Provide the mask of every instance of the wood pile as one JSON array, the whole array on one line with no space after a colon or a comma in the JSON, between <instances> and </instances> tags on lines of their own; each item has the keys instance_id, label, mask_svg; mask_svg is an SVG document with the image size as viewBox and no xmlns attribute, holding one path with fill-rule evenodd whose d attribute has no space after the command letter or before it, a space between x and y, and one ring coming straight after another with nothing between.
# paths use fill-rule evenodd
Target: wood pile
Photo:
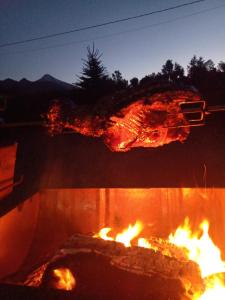
<instances>
[{"instance_id":1,"label":"wood pile","mask_svg":"<svg viewBox=\"0 0 225 300\"><path fill-rule=\"evenodd\" d=\"M76 234L69 239L62 249L60 249L44 269L40 282L40 286L45 288L48 287L55 288L55 280L53 270L61 268L68 268L72 273L76 281L74 292L78 297L88 296L92 299L126 299L133 300L138 299L149 300L153 299L162 300L177 300L192 299L194 293L204 290L204 284L201 278L199 268L197 264L189 260L187 260L182 250L161 239L155 238L150 239L151 244L159 250L142 248L135 246L126 248L123 244L112 241L107 241L89 236ZM35 278L34 274L29 278ZM40 277L40 268L39 270L39 279ZM32 279L29 284L32 285Z\"/></svg>"}]
</instances>

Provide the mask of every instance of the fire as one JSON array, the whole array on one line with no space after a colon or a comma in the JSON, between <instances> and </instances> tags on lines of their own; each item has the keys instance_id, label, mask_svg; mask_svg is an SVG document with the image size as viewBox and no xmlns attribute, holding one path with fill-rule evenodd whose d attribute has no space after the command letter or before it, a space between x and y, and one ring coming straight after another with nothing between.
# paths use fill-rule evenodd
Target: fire
<instances>
[{"instance_id":1,"label":"fire","mask_svg":"<svg viewBox=\"0 0 225 300\"><path fill-rule=\"evenodd\" d=\"M139 221L135 221L137 222L133 225L130 224L127 229L126 229L121 233L117 234L116 238L115 239L116 242L120 242L124 244L126 248L131 246L131 241L136 237L139 235L143 228L143 226L141 222Z\"/></svg>"},{"instance_id":2,"label":"fire","mask_svg":"<svg viewBox=\"0 0 225 300\"><path fill-rule=\"evenodd\" d=\"M141 222L139 221L135 221L137 222L133 225L129 224L128 228L123 230L122 232L117 234L114 238L107 235L112 229L107 227L100 230L98 234L94 235L94 237L99 237L105 240L109 240L119 242L123 244L124 244L125 247L131 247L131 241L136 237L139 235L143 228L143 226Z\"/></svg>"},{"instance_id":3,"label":"fire","mask_svg":"<svg viewBox=\"0 0 225 300\"><path fill-rule=\"evenodd\" d=\"M205 219L199 226L199 230L196 232L192 232L188 218L186 218L183 225L178 227L174 234L170 234L168 239L170 243L174 244L179 247L184 249L188 259L192 260L198 264L201 272L201 275L205 283L205 292L202 294L199 293L194 295L192 300L225 300L225 286L223 277L221 273L225 273L225 262L223 262L219 248L215 245L209 235L209 222ZM131 241L139 235L143 229L143 225L139 220L134 225L130 225L120 233L119 233L113 237L107 235L113 230L110 228L104 228L96 235L93 237L99 237L106 240L111 240L122 243L127 247L131 247ZM157 248L152 246L147 239L140 237L142 238L138 238L138 246L157 251Z\"/></svg>"},{"instance_id":4,"label":"fire","mask_svg":"<svg viewBox=\"0 0 225 300\"><path fill-rule=\"evenodd\" d=\"M112 229L107 227L106 228L102 228L99 232L98 234L94 235L94 237L99 237L105 240L109 240L111 241L115 240L111 237L107 236L107 235Z\"/></svg>"},{"instance_id":5,"label":"fire","mask_svg":"<svg viewBox=\"0 0 225 300\"><path fill-rule=\"evenodd\" d=\"M216 273L225 272L225 264L221 258L221 254L219 249L213 242L209 236L208 232L209 224L207 220L205 220L200 224L200 228L203 234L199 237L199 233L192 233L191 228L190 230L189 220L185 219L184 225L177 229L174 235L172 233L169 237L169 241L174 244L180 247L186 248L188 251L188 255L189 259L194 261L199 264L201 272L203 278Z\"/></svg>"},{"instance_id":6,"label":"fire","mask_svg":"<svg viewBox=\"0 0 225 300\"><path fill-rule=\"evenodd\" d=\"M224 284L222 279L219 275L215 275L206 282L206 290L203 295L195 297L194 300L224 300L225 298L225 289Z\"/></svg>"},{"instance_id":7,"label":"fire","mask_svg":"<svg viewBox=\"0 0 225 300\"><path fill-rule=\"evenodd\" d=\"M201 295L195 295L193 300L220 300L225 299L225 286L221 277L220 273L225 272L225 264L221 257L221 253L219 249L213 242L208 233L209 227L209 222L205 219L199 226L200 232L192 233L189 222L188 218L186 218L183 226L178 227L178 228L174 234L170 234L169 241L179 247L183 247L187 250L187 254L189 259L195 261L199 265L201 272L202 278L205 278L205 284L206 288L205 292Z\"/></svg>"},{"instance_id":8,"label":"fire","mask_svg":"<svg viewBox=\"0 0 225 300\"><path fill-rule=\"evenodd\" d=\"M138 245L139 247L143 247L149 249L153 248L152 247L152 246L148 241L147 239L143 238L139 238L138 241Z\"/></svg>"},{"instance_id":9,"label":"fire","mask_svg":"<svg viewBox=\"0 0 225 300\"><path fill-rule=\"evenodd\" d=\"M60 269L55 269L54 268L53 273L57 279L56 288L59 289L67 290L68 291L74 289L76 284L76 281L73 275L69 269L67 268L58 268Z\"/></svg>"}]
</instances>

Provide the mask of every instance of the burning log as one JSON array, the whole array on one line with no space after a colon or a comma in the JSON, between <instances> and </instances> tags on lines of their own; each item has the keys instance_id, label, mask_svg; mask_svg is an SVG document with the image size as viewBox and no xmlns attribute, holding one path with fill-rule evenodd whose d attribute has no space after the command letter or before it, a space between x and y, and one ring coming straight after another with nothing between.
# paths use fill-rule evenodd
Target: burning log
<instances>
[{"instance_id":1,"label":"burning log","mask_svg":"<svg viewBox=\"0 0 225 300\"><path fill-rule=\"evenodd\" d=\"M127 91L105 99L101 99L92 107L79 106L75 107L64 107L56 102L50 109L47 115L47 125L51 133L60 133L64 129L69 129L87 136L102 137L105 144L113 151L127 151L134 147L158 147L176 141L182 142L187 139L190 132L189 123L181 108L181 104L187 102L197 102L201 100L200 95L194 90L190 88L167 86L155 88L150 87L137 90L130 89Z\"/></svg>"},{"instance_id":2,"label":"burning log","mask_svg":"<svg viewBox=\"0 0 225 300\"><path fill-rule=\"evenodd\" d=\"M198 265L191 261L185 259L180 250L175 246L156 238L151 239L151 244L158 247L158 250L141 248L134 246L125 248L123 244L82 235L74 235L67 243L64 248L60 250L48 265L43 275L41 286L57 288L58 284L55 274L56 270L69 269L73 277L74 287L74 291L78 296L88 295L93 299L151 299L165 300L170 299L176 300L185 299L191 299L194 293L198 292L203 290L203 284ZM69 279L64 277L66 286L70 286Z\"/></svg>"}]
</instances>

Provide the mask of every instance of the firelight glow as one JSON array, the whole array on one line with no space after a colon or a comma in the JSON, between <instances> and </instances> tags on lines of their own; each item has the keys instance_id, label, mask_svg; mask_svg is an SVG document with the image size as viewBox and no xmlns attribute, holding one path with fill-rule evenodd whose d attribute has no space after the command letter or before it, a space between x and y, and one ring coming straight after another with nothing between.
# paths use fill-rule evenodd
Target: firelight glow
<instances>
[{"instance_id":1,"label":"firelight glow","mask_svg":"<svg viewBox=\"0 0 225 300\"><path fill-rule=\"evenodd\" d=\"M69 269L67 268L58 268L60 269L55 269L54 268L53 273L57 279L57 282L55 286L58 289L67 290L67 291L75 289L76 281L73 275Z\"/></svg>"},{"instance_id":2,"label":"firelight glow","mask_svg":"<svg viewBox=\"0 0 225 300\"><path fill-rule=\"evenodd\" d=\"M153 248L152 247L152 246L147 239L143 238L139 238L138 241L138 246L141 247L149 249Z\"/></svg>"},{"instance_id":3,"label":"firelight glow","mask_svg":"<svg viewBox=\"0 0 225 300\"><path fill-rule=\"evenodd\" d=\"M200 267L202 276L204 278L208 276L216 273L225 272L225 264L221 258L221 254L219 249L213 242L209 236L208 232L209 224L207 220L205 220L201 223L199 227L203 234L199 237L199 232L193 234L190 229L189 220L186 218L183 226L180 226L176 231L174 235L170 233L169 241L179 247L185 247L188 251L188 255L189 259L194 261L198 263Z\"/></svg>"},{"instance_id":4,"label":"firelight glow","mask_svg":"<svg viewBox=\"0 0 225 300\"><path fill-rule=\"evenodd\" d=\"M205 291L197 293L193 296L192 300L225 300L225 286L222 272L225 273L225 263L222 259L220 250L214 243L210 237L208 232L209 230L209 222L205 219L199 226L199 230L196 232L192 232L188 217L186 218L183 225L179 226L174 233L169 235L168 241L178 247L183 249L188 259L192 260L198 264L205 284ZM104 228L96 235L93 237L99 237L106 240L113 240L122 243L127 247L131 247L131 241L139 235L145 226L139 220L133 225L129 225L127 229L125 229L114 237L109 237L107 234L113 229L109 228ZM137 246L157 250L154 246L154 249L147 239L143 238L138 238Z\"/></svg>"},{"instance_id":5,"label":"firelight glow","mask_svg":"<svg viewBox=\"0 0 225 300\"><path fill-rule=\"evenodd\" d=\"M122 243L126 247L131 247L131 242L134 238L138 236L143 229L143 224L139 221L135 221L137 222L133 225L129 224L128 228L123 230L122 232L117 234L114 238L107 235L111 230L111 228L104 228L100 230L98 234L94 235L94 237L99 237L105 240L114 240L114 241Z\"/></svg>"},{"instance_id":6,"label":"firelight glow","mask_svg":"<svg viewBox=\"0 0 225 300\"><path fill-rule=\"evenodd\" d=\"M131 241L136 237L139 235L143 228L143 226L141 222L139 221L135 221L137 222L133 225L129 225L127 229L126 229L121 233L117 234L116 238L115 239L116 242L120 242L124 244L126 248L127 247L131 247Z\"/></svg>"},{"instance_id":7,"label":"firelight glow","mask_svg":"<svg viewBox=\"0 0 225 300\"><path fill-rule=\"evenodd\" d=\"M199 225L200 232L192 233L189 222L189 218L186 218L184 224L178 228L174 234L170 234L169 241L179 247L185 248L187 251L187 255L189 259L195 261L199 265L202 277L205 282L205 292L201 295L194 295L193 300L220 300L225 299L225 287L224 283L222 279L221 273L225 272L225 262L223 262L221 257L221 253L219 249L213 242L208 233L209 227L209 223L206 219Z\"/></svg>"},{"instance_id":8,"label":"firelight glow","mask_svg":"<svg viewBox=\"0 0 225 300\"><path fill-rule=\"evenodd\" d=\"M99 237L105 240L109 240L111 241L115 240L113 238L108 236L107 234L113 229L107 227L106 228L102 228L99 232L98 234L94 235L94 237Z\"/></svg>"}]
</instances>

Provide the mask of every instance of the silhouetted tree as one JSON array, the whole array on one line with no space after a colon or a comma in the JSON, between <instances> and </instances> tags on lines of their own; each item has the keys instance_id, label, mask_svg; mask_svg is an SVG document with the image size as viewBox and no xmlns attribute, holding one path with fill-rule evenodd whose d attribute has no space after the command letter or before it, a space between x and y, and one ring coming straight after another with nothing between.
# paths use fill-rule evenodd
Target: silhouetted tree
<instances>
[{"instance_id":1,"label":"silhouetted tree","mask_svg":"<svg viewBox=\"0 0 225 300\"><path fill-rule=\"evenodd\" d=\"M130 86L133 87L137 87L139 83L139 79L136 77L132 77L134 78L130 79Z\"/></svg>"},{"instance_id":2,"label":"silhouetted tree","mask_svg":"<svg viewBox=\"0 0 225 300\"><path fill-rule=\"evenodd\" d=\"M196 56L193 56L188 66L188 77L191 83L199 90L202 95L207 101L208 103L212 104L216 102L218 103L222 103L225 96L225 90L224 85L225 79L223 71L223 63L220 64L218 71L215 67L214 62L210 59L206 60L202 57L197 58Z\"/></svg>"},{"instance_id":3,"label":"silhouetted tree","mask_svg":"<svg viewBox=\"0 0 225 300\"><path fill-rule=\"evenodd\" d=\"M168 59L164 65L162 67L161 72L165 77L166 78L170 81L172 80L171 76L172 76L174 66L172 60Z\"/></svg>"},{"instance_id":4,"label":"silhouetted tree","mask_svg":"<svg viewBox=\"0 0 225 300\"><path fill-rule=\"evenodd\" d=\"M120 81L124 80L123 79L122 74L119 70L115 70L113 74L112 72L112 79L117 82Z\"/></svg>"},{"instance_id":5,"label":"silhouetted tree","mask_svg":"<svg viewBox=\"0 0 225 300\"><path fill-rule=\"evenodd\" d=\"M219 72L225 72L225 62L221 61L218 63L218 67L217 68Z\"/></svg>"},{"instance_id":6,"label":"silhouetted tree","mask_svg":"<svg viewBox=\"0 0 225 300\"><path fill-rule=\"evenodd\" d=\"M112 72L112 79L115 85L116 89L120 90L123 89L127 88L128 84L128 81L126 80L122 77L122 73L118 70L115 70L113 74Z\"/></svg>"},{"instance_id":7,"label":"silhouetted tree","mask_svg":"<svg viewBox=\"0 0 225 300\"><path fill-rule=\"evenodd\" d=\"M153 72L149 75L147 75L140 80L139 84L142 85L152 85L160 83L165 82L164 74L163 76L161 73L157 73L157 74Z\"/></svg>"},{"instance_id":8,"label":"silhouetted tree","mask_svg":"<svg viewBox=\"0 0 225 300\"><path fill-rule=\"evenodd\" d=\"M79 80L75 86L80 88L84 99L88 102L92 103L109 92L113 90L113 83L107 74L106 68L104 66L101 60L102 55L95 47L93 43L92 49L89 45L87 48L87 59L83 59L84 63L82 70L81 76L78 76Z\"/></svg>"},{"instance_id":9,"label":"silhouetted tree","mask_svg":"<svg viewBox=\"0 0 225 300\"><path fill-rule=\"evenodd\" d=\"M216 71L215 66L212 60L210 59L206 61L201 56L198 58L194 55L189 64L187 68L188 70L188 77L193 78L195 78L197 74L197 76L201 75L201 76L206 72Z\"/></svg>"},{"instance_id":10,"label":"silhouetted tree","mask_svg":"<svg viewBox=\"0 0 225 300\"><path fill-rule=\"evenodd\" d=\"M210 59L206 61L205 64L206 71L210 72L211 71L216 71L216 70L214 62Z\"/></svg>"},{"instance_id":11,"label":"silhouetted tree","mask_svg":"<svg viewBox=\"0 0 225 300\"><path fill-rule=\"evenodd\" d=\"M173 80L182 79L184 76L184 70L182 66L181 66L177 63L175 63L174 66L173 72L172 76Z\"/></svg>"},{"instance_id":12,"label":"silhouetted tree","mask_svg":"<svg viewBox=\"0 0 225 300\"><path fill-rule=\"evenodd\" d=\"M165 79L171 82L173 82L184 77L184 69L177 63L174 64L172 60L168 59L164 65L163 64L161 72Z\"/></svg>"},{"instance_id":13,"label":"silhouetted tree","mask_svg":"<svg viewBox=\"0 0 225 300\"><path fill-rule=\"evenodd\" d=\"M100 54L98 49L95 49L95 47L93 44L92 49L88 46L87 49L87 59L82 61L84 61L84 63L81 76L79 76L79 82L76 83L77 86L83 89L91 89L96 87L101 81L106 79L107 78L106 69L103 65L101 59L102 54Z\"/></svg>"}]
</instances>

